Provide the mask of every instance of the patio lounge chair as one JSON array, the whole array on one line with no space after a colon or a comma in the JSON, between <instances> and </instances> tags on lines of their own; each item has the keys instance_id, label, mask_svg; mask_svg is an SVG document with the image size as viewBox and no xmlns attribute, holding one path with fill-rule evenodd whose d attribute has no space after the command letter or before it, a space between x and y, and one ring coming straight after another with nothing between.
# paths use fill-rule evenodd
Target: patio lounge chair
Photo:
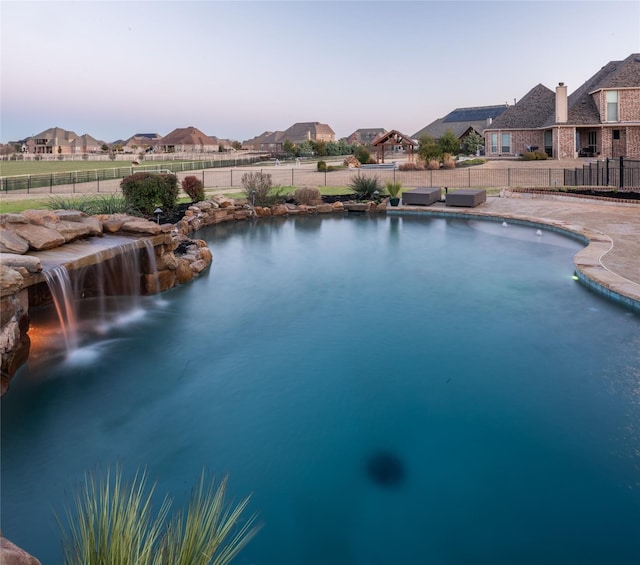
<instances>
[{"instance_id":1,"label":"patio lounge chair","mask_svg":"<svg viewBox=\"0 0 640 565\"><path fill-rule=\"evenodd\" d=\"M443 190L439 187L418 187L418 188L408 191L402 193L402 201L403 205L422 205L427 206L432 204L441 200L441 192Z\"/></svg>"},{"instance_id":2,"label":"patio lounge chair","mask_svg":"<svg viewBox=\"0 0 640 565\"><path fill-rule=\"evenodd\" d=\"M461 189L449 192L448 192L445 200L446 206L475 207L486 201L486 190L482 189Z\"/></svg>"}]
</instances>

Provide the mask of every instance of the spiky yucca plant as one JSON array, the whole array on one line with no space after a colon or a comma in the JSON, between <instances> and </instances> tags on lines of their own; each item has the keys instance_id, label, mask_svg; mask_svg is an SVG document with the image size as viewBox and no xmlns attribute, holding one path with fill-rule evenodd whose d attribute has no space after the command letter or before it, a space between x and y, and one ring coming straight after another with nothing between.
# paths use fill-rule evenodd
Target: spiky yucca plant
<instances>
[{"instance_id":1,"label":"spiky yucca plant","mask_svg":"<svg viewBox=\"0 0 640 565\"><path fill-rule=\"evenodd\" d=\"M356 199L361 200L371 199L375 197L377 193L381 193L381 187L380 182L377 176L366 176L360 173L358 173L352 180L348 187L355 193Z\"/></svg>"},{"instance_id":2,"label":"spiky yucca plant","mask_svg":"<svg viewBox=\"0 0 640 565\"><path fill-rule=\"evenodd\" d=\"M216 487L215 480L208 481L204 470L199 481L192 491L189 504L167 523L171 502L167 496L154 517L151 501L156 484L147 489L147 472L137 472L130 483L123 482L122 470L118 465L113 473L109 469L104 473L85 474L84 484L75 490L73 496L73 509L66 508L67 527L57 518L63 535L64 565L102 565L106 564L171 565L227 565L256 534L255 514L240 525L241 516L249 501L248 496L233 508L226 506L225 499L227 480L226 476Z\"/></svg>"}]
</instances>

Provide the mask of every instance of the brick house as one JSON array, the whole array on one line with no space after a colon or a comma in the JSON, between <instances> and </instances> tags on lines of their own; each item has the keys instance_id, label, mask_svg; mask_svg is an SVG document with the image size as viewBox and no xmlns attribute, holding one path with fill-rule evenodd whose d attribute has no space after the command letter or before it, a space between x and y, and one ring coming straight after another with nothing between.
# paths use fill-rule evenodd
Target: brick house
<instances>
[{"instance_id":1,"label":"brick house","mask_svg":"<svg viewBox=\"0 0 640 565\"><path fill-rule=\"evenodd\" d=\"M376 138L387 133L387 130L383 128L362 128L356 130L346 138L347 143L351 145L371 145Z\"/></svg>"},{"instance_id":2,"label":"brick house","mask_svg":"<svg viewBox=\"0 0 640 565\"><path fill-rule=\"evenodd\" d=\"M169 153L192 152L198 153L217 152L219 148L218 140L210 137L206 135L198 129L192 126L184 128L177 128L165 136L161 139L154 142L154 147L159 151Z\"/></svg>"},{"instance_id":3,"label":"brick house","mask_svg":"<svg viewBox=\"0 0 640 565\"><path fill-rule=\"evenodd\" d=\"M279 152L283 150L284 141L288 141L295 144L299 144L305 141L335 141L335 132L326 124L322 124L318 122L301 122L293 125L284 131L266 132L252 139L243 142L243 147L259 151Z\"/></svg>"},{"instance_id":4,"label":"brick house","mask_svg":"<svg viewBox=\"0 0 640 565\"><path fill-rule=\"evenodd\" d=\"M436 140L443 136L447 131L451 130L456 137L462 142L465 138L473 132L481 136L488 126L509 107L505 104L499 105L456 108L444 117L440 118L429 124L414 134L413 138L419 140L423 135L427 134Z\"/></svg>"},{"instance_id":5,"label":"brick house","mask_svg":"<svg viewBox=\"0 0 640 565\"><path fill-rule=\"evenodd\" d=\"M74 132L57 127L53 127L27 139L25 143L28 153L39 154L54 154L58 155L73 154L85 154L101 152L101 149L104 142L98 140L87 134L79 136Z\"/></svg>"},{"instance_id":6,"label":"brick house","mask_svg":"<svg viewBox=\"0 0 640 565\"><path fill-rule=\"evenodd\" d=\"M559 83L554 92L541 84L537 85L518 102L503 112L484 132L486 156L510 157L537 150L546 152L549 157L557 159L583 157L615 158L619 157L640 158L640 54L633 54L621 61L611 61L568 97L565 83Z\"/></svg>"}]
</instances>

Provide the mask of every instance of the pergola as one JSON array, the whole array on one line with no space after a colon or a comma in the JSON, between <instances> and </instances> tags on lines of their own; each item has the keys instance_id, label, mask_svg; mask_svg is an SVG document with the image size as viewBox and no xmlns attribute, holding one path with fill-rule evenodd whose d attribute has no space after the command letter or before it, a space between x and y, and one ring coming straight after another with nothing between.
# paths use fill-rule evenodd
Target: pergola
<instances>
[{"instance_id":1,"label":"pergola","mask_svg":"<svg viewBox=\"0 0 640 565\"><path fill-rule=\"evenodd\" d=\"M410 137L396 130L392 130L379 136L372 142L372 146L376 149L376 159L378 163L384 163L384 158L386 147L401 145L406 152L407 152L409 161L413 161L414 155L414 149L417 145L417 142Z\"/></svg>"}]
</instances>

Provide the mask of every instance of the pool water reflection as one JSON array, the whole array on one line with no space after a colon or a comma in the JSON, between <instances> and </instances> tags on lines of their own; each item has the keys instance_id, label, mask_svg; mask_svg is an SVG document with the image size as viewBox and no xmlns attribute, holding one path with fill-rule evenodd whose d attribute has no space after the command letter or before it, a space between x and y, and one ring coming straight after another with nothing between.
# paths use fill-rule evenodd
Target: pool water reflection
<instances>
[{"instance_id":1,"label":"pool water reflection","mask_svg":"<svg viewBox=\"0 0 640 565\"><path fill-rule=\"evenodd\" d=\"M160 494L171 493L179 504L203 466L219 476L229 472L229 488L236 500L253 492L250 510L259 512L264 528L235 562L240 564L541 563L637 563L640 559L640 323L638 315L600 298L572 280L572 257L582 246L574 240L536 228L485 222L407 217L300 218L211 227L199 235L208 241L215 259L208 275L166 294L161 307L150 297L142 315L110 330L89 364L47 363L21 371L2 401L2 533L47 563L60 562L61 550L52 510L62 513L66 493L86 470L118 461L132 474L138 466L146 467Z\"/></svg>"}]
</instances>

